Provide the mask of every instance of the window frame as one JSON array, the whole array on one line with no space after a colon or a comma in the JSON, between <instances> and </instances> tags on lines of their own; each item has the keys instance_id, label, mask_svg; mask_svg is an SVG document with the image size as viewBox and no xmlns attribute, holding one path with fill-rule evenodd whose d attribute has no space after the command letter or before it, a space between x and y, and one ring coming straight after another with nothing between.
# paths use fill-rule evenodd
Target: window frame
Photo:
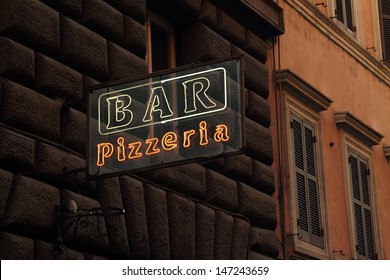
<instances>
[{"instance_id":1,"label":"window frame","mask_svg":"<svg viewBox=\"0 0 390 280\"><path fill-rule=\"evenodd\" d=\"M352 259L367 259L358 254L356 246L357 244L356 223L354 205L353 189L349 157L353 153L365 161L370 172L368 177L369 193L371 204L370 206L371 210L371 215L373 234L373 239L376 257L376 259L380 259L382 255L380 250L381 246L380 229L379 230L380 225L378 221L378 214L375 183L375 171L373 167L373 152L367 145L351 134L348 131L342 130L342 147L344 172L345 184L345 189L349 226L351 244Z\"/></svg>"},{"instance_id":2,"label":"window frame","mask_svg":"<svg viewBox=\"0 0 390 280\"><path fill-rule=\"evenodd\" d=\"M153 72L153 64L152 41L152 23L153 23L163 30L169 34L169 53L166 55L169 57L168 68L176 68L176 49L175 32L175 28L173 24L158 14L151 10L147 10L146 17L145 25L146 29L146 36L147 40L146 44L147 48L146 53L146 58L145 58L147 65L149 74Z\"/></svg>"},{"instance_id":3,"label":"window frame","mask_svg":"<svg viewBox=\"0 0 390 280\"><path fill-rule=\"evenodd\" d=\"M383 0L379 0L378 3L378 16L380 28L380 33L381 51L382 59L383 63L389 67L390 67L390 24L387 26L389 30L385 30L384 19L389 20L390 23L390 12L389 14L385 14L383 10ZM386 38L389 39L389 42L386 41Z\"/></svg>"},{"instance_id":4,"label":"window frame","mask_svg":"<svg viewBox=\"0 0 390 280\"><path fill-rule=\"evenodd\" d=\"M171 22L149 9L147 9L146 14L145 24L146 30L146 56L145 58L149 75L154 72L163 71L172 68L176 68L176 49L175 30L175 26ZM161 69L157 70L153 69L153 55L152 48L153 50L152 41L152 24L154 24L167 33L169 37L168 42L168 55L167 53L168 61L168 69ZM150 129L150 137L155 137L159 132L152 126ZM174 121L167 124L170 125L173 131L177 131ZM173 98L172 103L172 107L177 107L177 102L176 98ZM172 89L175 90L175 85Z\"/></svg>"},{"instance_id":5,"label":"window frame","mask_svg":"<svg viewBox=\"0 0 390 280\"><path fill-rule=\"evenodd\" d=\"M348 0L334 0L334 8L335 20L338 25L345 31L349 34L354 37L356 37L357 30L356 23L357 23L356 18L355 8L356 4L351 0L349 0L351 5L351 17L352 30L348 25L348 18L346 6L346 1ZM342 17L343 21L342 22L339 17L339 13L338 4L337 6L338 1L341 1L342 9Z\"/></svg>"},{"instance_id":6,"label":"window frame","mask_svg":"<svg viewBox=\"0 0 390 280\"><path fill-rule=\"evenodd\" d=\"M276 79L280 93L276 101L276 107L280 103L280 115L278 127L281 128L279 142L280 156L281 188L282 202L281 206L282 216L282 231L286 246L284 247L286 256L299 259L304 258L331 259L331 248L326 198L325 181L323 170L324 166L321 164L323 155L322 147L320 119L320 112L328 109L333 101L313 87L289 69L283 69L275 72ZM290 188L293 186L290 174L293 174L292 166L291 162L292 158L291 139L291 134L289 131L290 108L294 110L298 115L302 114L317 125L316 135L318 135L317 140L317 168L319 173L320 207L322 223L322 227L324 230L324 249L319 248L299 240L297 236L297 226L296 203L292 204L294 193Z\"/></svg>"},{"instance_id":7,"label":"window frame","mask_svg":"<svg viewBox=\"0 0 390 280\"><path fill-rule=\"evenodd\" d=\"M285 98L286 114L286 126L285 130L287 134L287 138L288 169L288 179L289 193L291 204L289 207L290 219L290 232L287 237L289 238L293 237L294 250L293 254L302 254L311 258L326 259L330 259L330 245L327 214L326 207L326 197L323 173L322 156L322 149L320 129L320 115L306 106L302 103L292 97L287 95ZM317 176L316 176L318 195L318 200L320 216L320 221L322 232L323 249L306 241L300 239L297 233L301 232L298 226L298 207L297 188L295 176L294 156L293 139L292 141L293 135L292 129L290 126L290 120L293 118L297 118L309 124L313 127L313 132L316 138L315 149L315 163Z\"/></svg>"}]
</instances>

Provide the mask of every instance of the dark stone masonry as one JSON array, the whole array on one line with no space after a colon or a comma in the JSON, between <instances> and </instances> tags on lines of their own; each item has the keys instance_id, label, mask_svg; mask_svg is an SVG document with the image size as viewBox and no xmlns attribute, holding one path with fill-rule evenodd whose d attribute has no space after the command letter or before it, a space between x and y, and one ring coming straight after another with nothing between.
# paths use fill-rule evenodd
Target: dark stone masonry
<instances>
[{"instance_id":1,"label":"dark stone masonry","mask_svg":"<svg viewBox=\"0 0 390 280\"><path fill-rule=\"evenodd\" d=\"M262 259L277 258L278 246L275 231L277 220L273 164L273 146L270 125L269 87L267 62L267 45L277 33L266 24L262 26L250 25L244 18L256 18L261 16L246 8L232 9L244 5L239 0L225 6L224 1L202 0L119 0L0 0L0 259ZM240 155L104 179L88 180L83 172L65 172L86 167L87 125L85 87L108 81L147 74L146 50L147 40L145 21L148 10L154 11L177 27L178 63L182 65L227 58L237 54L244 56L246 111L246 152ZM88 226L78 228L77 234L64 237L64 250L60 253L53 251L54 221L54 208L60 205L65 206L73 199L79 208L116 207L125 209L125 216L90 219ZM273 1L260 1L274 7ZM263 19L254 22L264 23Z\"/></svg>"}]
</instances>

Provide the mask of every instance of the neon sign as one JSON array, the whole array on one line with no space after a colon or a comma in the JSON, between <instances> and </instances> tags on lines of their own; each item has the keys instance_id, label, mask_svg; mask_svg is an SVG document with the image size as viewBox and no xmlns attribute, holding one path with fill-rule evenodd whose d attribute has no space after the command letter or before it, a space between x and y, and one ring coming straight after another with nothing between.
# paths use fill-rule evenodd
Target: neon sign
<instances>
[{"instance_id":1,"label":"neon sign","mask_svg":"<svg viewBox=\"0 0 390 280\"><path fill-rule=\"evenodd\" d=\"M203 66L192 67L188 69L156 73L148 77L129 82L113 83L93 87L88 90L88 102L89 106L88 115L89 136L88 159L88 175L92 177L116 174L175 164L182 162L231 154L240 152L244 148L243 131L242 80L240 58L235 58L230 60L215 63Z\"/></svg>"}]
</instances>

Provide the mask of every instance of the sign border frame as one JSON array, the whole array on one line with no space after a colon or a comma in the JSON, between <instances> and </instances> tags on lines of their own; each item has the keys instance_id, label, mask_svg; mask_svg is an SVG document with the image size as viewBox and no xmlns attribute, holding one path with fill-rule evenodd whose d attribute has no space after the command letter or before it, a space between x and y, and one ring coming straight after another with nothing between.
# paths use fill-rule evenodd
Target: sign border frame
<instances>
[{"instance_id":1,"label":"sign border frame","mask_svg":"<svg viewBox=\"0 0 390 280\"><path fill-rule=\"evenodd\" d=\"M171 167L186 164L227 157L244 153L246 149L246 137L245 133L246 129L245 122L246 115L245 111L244 74L244 63L243 54L235 55L228 58L220 59L199 63L193 63L160 71L153 72L148 74L138 75L133 76L130 78L126 78L105 82L101 82L98 84L84 87L84 96L87 100L87 132L86 171L86 177L88 181L93 180L107 178L124 175L133 175L138 172L149 171L156 169ZM199 157L156 165L148 167L144 167L131 170L126 170L114 172L99 175L89 174L90 160L90 120L90 92L94 90L116 86L121 84L134 82L139 80L152 78L153 77L165 75L194 68L203 67L209 65L226 62L227 61L237 59L239 64L240 77L240 96L241 122L241 126L242 148L234 152L229 152L207 157Z\"/></svg>"}]
</instances>

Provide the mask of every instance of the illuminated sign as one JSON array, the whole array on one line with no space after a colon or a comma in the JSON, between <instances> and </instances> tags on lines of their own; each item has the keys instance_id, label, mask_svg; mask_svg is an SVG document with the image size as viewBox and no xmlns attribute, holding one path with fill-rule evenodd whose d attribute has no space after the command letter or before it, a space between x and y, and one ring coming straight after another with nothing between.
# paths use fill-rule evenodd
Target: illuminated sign
<instances>
[{"instance_id":1,"label":"illuminated sign","mask_svg":"<svg viewBox=\"0 0 390 280\"><path fill-rule=\"evenodd\" d=\"M235 58L230 60L202 66L194 66L181 70L166 72L155 73L149 77L133 81L98 85L88 90L88 122L89 136L88 159L88 173L90 177L116 174L175 164L183 162L241 152L244 145L243 137L242 82L240 58Z\"/></svg>"}]
</instances>

